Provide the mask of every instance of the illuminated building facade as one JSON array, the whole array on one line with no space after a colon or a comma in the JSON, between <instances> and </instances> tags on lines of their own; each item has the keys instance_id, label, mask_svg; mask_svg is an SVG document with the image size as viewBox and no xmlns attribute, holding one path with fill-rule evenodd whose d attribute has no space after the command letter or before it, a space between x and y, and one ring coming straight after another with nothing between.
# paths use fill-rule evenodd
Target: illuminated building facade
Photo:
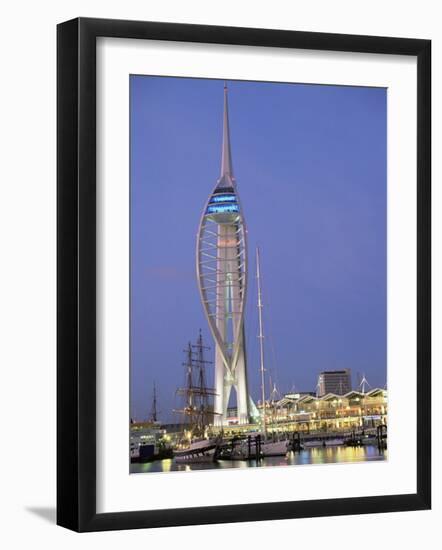
<instances>
[{"instance_id":1,"label":"illuminated building facade","mask_svg":"<svg viewBox=\"0 0 442 550\"><path fill-rule=\"evenodd\" d=\"M246 356L244 330L244 315L247 286L247 232L244 217L237 190L232 164L229 128L227 86L224 90L223 136L222 149L221 174L213 191L207 201L201 217L197 239L196 262L198 284L203 308L215 342L215 380L214 421L215 425L222 426L227 424L227 409L232 389L236 391L238 418L239 424L247 424L250 420L251 402L248 391Z\"/></svg>"},{"instance_id":2,"label":"illuminated building facade","mask_svg":"<svg viewBox=\"0 0 442 550\"><path fill-rule=\"evenodd\" d=\"M309 432L322 431L346 431L354 429L375 428L380 424L387 425L388 414L387 389L375 388L366 393L352 390L343 395L329 393L321 397L316 397L310 394L287 394L272 406L271 418L273 426L276 431L304 431Z\"/></svg>"}]
</instances>

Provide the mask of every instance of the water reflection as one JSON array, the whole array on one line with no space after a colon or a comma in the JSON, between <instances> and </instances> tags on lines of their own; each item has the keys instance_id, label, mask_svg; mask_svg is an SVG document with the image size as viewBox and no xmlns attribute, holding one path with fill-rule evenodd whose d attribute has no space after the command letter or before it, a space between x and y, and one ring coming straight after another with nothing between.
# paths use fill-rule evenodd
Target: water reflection
<instances>
[{"instance_id":1,"label":"water reflection","mask_svg":"<svg viewBox=\"0 0 442 550\"><path fill-rule=\"evenodd\" d=\"M387 459L387 451L381 451L375 446L371 446L367 445L362 447L348 447L340 446L323 448L323 447L306 449L298 453L291 453L286 457L273 457L265 458L257 464L256 461L219 461L215 463L183 464L178 464L172 459L168 459L142 464L131 464L131 473L161 472L180 471L192 471L212 469L246 468L255 467L315 464L347 463L371 461L381 461Z\"/></svg>"}]
</instances>

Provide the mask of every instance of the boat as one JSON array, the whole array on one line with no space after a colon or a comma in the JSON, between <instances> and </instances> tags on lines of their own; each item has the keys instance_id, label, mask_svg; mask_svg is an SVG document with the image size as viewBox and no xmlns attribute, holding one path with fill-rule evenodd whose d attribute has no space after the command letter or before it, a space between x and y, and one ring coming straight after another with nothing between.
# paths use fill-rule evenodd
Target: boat
<instances>
[{"instance_id":1,"label":"boat","mask_svg":"<svg viewBox=\"0 0 442 550\"><path fill-rule=\"evenodd\" d=\"M361 439L362 444L365 445L378 445L378 438L375 436L377 435L367 435Z\"/></svg>"},{"instance_id":2,"label":"boat","mask_svg":"<svg viewBox=\"0 0 442 550\"><path fill-rule=\"evenodd\" d=\"M352 434L343 441L346 446L379 446L379 440L377 436L373 434Z\"/></svg>"},{"instance_id":3,"label":"boat","mask_svg":"<svg viewBox=\"0 0 442 550\"><path fill-rule=\"evenodd\" d=\"M139 421L131 420L130 427L130 462L140 462L144 463L172 457L172 449L165 429L163 429L158 419L156 387L154 382L153 389L153 396L152 407L149 419L145 421Z\"/></svg>"},{"instance_id":4,"label":"boat","mask_svg":"<svg viewBox=\"0 0 442 550\"><path fill-rule=\"evenodd\" d=\"M182 448L176 448L174 451L174 458L177 463L209 463L215 461L215 451L218 445L218 439L210 439L206 440L195 441L186 447Z\"/></svg>"},{"instance_id":5,"label":"boat","mask_svg":"<svg viewBox=\"0 0 442 550\"><path fill-rule=\"evenodd\" d=\"M132 463L137 462L150 462L154 460L160 460L172 457L172 450L167 439L166 430L161 428L159 424L154 424L150 421L142 422L135 422L133 421L130 426L130 459Z\"/></svg>"},{"instance_id":6,"label":"boat","mask_svg":"<svg viewBox=\"0 0 442 550\"><path fill-rule=\"evenodd\" d=\"M261 388L262 414L262 431L260 444L261 454L262 457L267 457L284 456L288 453L290 446L289 440L285 437L280 440L276 440L268 434L265 391L265 385L264 346L264 339L262 311L263 307L261 281L260 254L258 246L256 249L256 273L258 296L258 310L259 332L258 338L260 345L260 366ZM276 386L274 385L272 392L276 394Z\"/></svg>"},{"instance_id":7,"label":"boat","mask_svg":"<svg viewBox=\"0 0 442 550\"><path fill-rule=\"evenodd\" d=\"M210 438L208 433L210 422L214 415L213 404L209 400L216 395L215 389L207 387L205 369L210 362L205 360L204 353L208 348L203 343L201 329L195 346L190 342L185 350L186 360L183 364L185 368L185 383L183 387L177 389L176 394L184 398L183 408L173 411L184 415L184 430L174 450L174 458L176 462L186 463L207 462L215 461L215 450L219 443L219 438Z\"/></svg>"},{"instance_id":8,"label":"boat","mask_svg":"<svg viewBox=\"0 0 442 550\"><path fill-rule=\"evenodd\" d=\"M286 439L279 441L265 441L261 443L261 453L263 457L269 457L286 456L289 449L289 441Z\"/></svg>"}]
</instances>

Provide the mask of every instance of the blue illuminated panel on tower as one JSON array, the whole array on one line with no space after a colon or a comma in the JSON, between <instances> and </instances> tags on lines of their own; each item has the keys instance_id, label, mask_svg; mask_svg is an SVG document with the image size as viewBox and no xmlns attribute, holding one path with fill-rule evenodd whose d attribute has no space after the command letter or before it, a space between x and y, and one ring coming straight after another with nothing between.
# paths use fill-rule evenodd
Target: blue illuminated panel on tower
<instances>
[{"instance_id":1,"label":"blue illuminated panel on tower","mask_svg":"<svg viewBox=\"0 0 442 550\"><path fill-rule=\"evenodd\" d=\"M211 198L210 203L217 203L236 202L236 198L235 195L230 194L228 195L215 195Z\"/></svg>"},{"instance_id":2,"label":"blue illuminated panel on tower","mask_svg":"<svg viewBox=\"0 0 442 550\"><path fill-rule=\"evenodd\" d=\"M207 213L210 214L224 213L239 212L239 208L237 204L221 204L219 205L209 205L207 209Z\"/></svg>"}]
</instances>

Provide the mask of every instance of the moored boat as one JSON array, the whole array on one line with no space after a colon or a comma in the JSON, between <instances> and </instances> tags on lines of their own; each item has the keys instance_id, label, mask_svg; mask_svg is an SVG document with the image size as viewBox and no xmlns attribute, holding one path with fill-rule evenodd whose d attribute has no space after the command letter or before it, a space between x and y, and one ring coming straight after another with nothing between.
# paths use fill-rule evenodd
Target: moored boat
<instances>
[{"instance_id":1,"label":"moored boat","mask_svg":"<svg viewBox=\"0 0 442 550\"><path fill-rule=\"evenodd\" d=\"M213 404L208 401L216 395L214 388L207 387L205 369L210 362L205 360L204 351L210 348L203 345L201 330L196 345L189 344L185 351L186 355L185 368L185 386L177 390L177 394L184 398L183 408L174 411L184 415L185 421L185 428L177 445L174 450L174 458L176 462L189 463L215 461L215 450L219 442L219 438L208 438L208 431L210 423L214 416Z\"/></svg>"},{"instance_id":2,"label":"moored boat","mask_svg":"<svg viewBox=\"0 0 442 550\"><path fill-rule=\"evenodd\" d=\"M218 444L216 440L204 440L200 441L196 441L186 447L174 449L174 458L176 462L187 463L196 463L213 462L215 459L215 450Z\"/></svg>"},{"instance_id":3,"label":"moored boat","mask_svg":"<svg viewBox=\"0 0 442 550\"><path fill-rule=\"evenodd\" d=\"M279 441L263 441L261 444L261 457L271 457L284 456L288 453L289 441L286 439Z\"/></svg>"}]
</instances>

